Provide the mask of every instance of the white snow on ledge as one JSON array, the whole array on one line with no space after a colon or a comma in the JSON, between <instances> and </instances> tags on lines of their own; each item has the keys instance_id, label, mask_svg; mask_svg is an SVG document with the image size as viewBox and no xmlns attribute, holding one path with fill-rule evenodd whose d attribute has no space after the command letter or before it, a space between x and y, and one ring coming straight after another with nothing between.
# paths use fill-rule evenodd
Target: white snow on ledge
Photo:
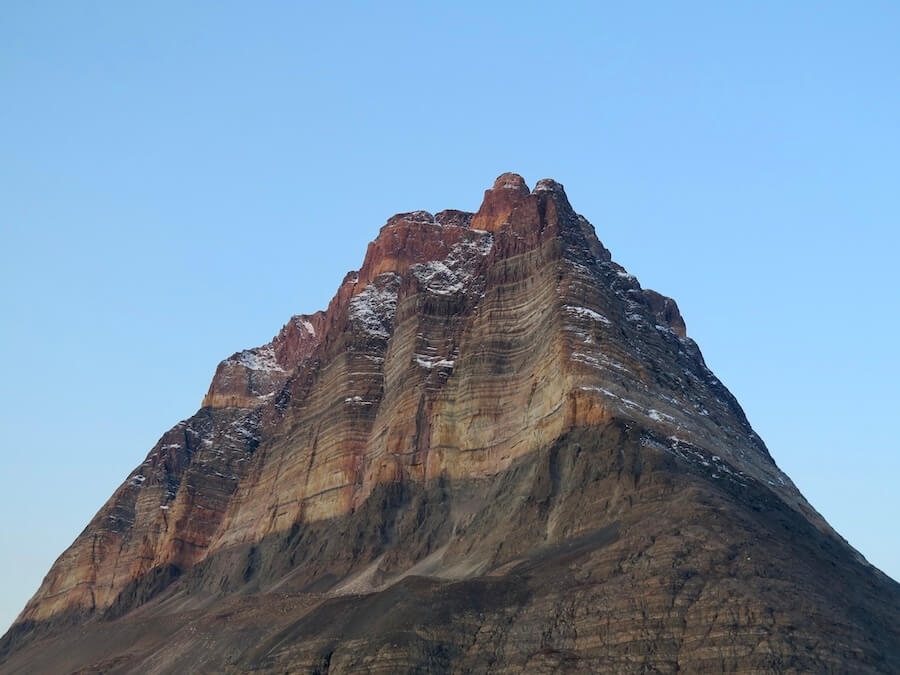
<instances>
[{"instance_id":1,"label":"white snow on ledge","mask_svg":"<svg viewBox=\"0 0 900 675\"><path fill-rule=\"evenodd\" d=\"M599 352L594 355L587 354L583 352L572 352L571 357L572 361L582 363L596 369L612 368L624 373L628 373L632 372L627 367L620 363L610 359L604 354Z\"/></svg>"},{"instance_id":2,"label":"white snow on ledge","mask_svg":"<svg viewBox=\"0 0 900 675\"><path fill-rule=\"evenodd\" d=\"M442 261L430 261L426 263L412 265L410 269L414 275L430 292L441 295L450 295L460 292L463 288L463 280Z\"/></svg>"},{"instance_id":3,"label":"white snow on ledge","mask_svg":"<svg viewBox=\"0 0 900 675\"><path fill-rule=\"evenodd\" d=\"M414 358L417 364L421 367L430 370L436 367L439 368L453 368L455 364L455 360L446 359L438 356L434 357L420 354L415 354Z\"/></svg>"},{"instance_id":4,"label":"white snow on ledge","mask_svg":"<svg viewBox=\"0 0 900 675\"><path fill-rule=\"evenodd\" d=\"M393 273L386 273L375 278L382 283L377 284L373 281L350 301L348 317L355 327L377 337L389 338L396 308L400 277Z\"/></svg>"},{"instance_id":5,"label":"white snow on ledge","mask_svg":"<svg viewBox=\"0 0 900 675\"><path fill-rule=\"evenodd\" d=\"M234 365L239 364L251 370L261 371L282 372L286 372L278 363L273 349L271 345L270 345L242 351L225 361L225 363Z\"/></svg>"},{"instance_id":6,"label":"white snow on ledge","mask_svg":"<svg viewBox=\"0 0 900 675\"><path fill-rule=\"evenodd\" d=\"M315 329L313 325L309 320L301 318L300 316L294 316L294 322L297 327L303 331L314 337L316 334Z\"/></svg>"},{"instance_id":7,"label":"white snow on ledge","mask_svg":"<svg viewBox=\"0 0 900 675\"><path fill-rule=\"evenodd\" d=\"M361 396L356 395L356 396L344 398L344 403L354 403L364 405L374 405L375 402L363 399Z\"/></svg>"},{"instance_id":8,"label":"white snow on ledge","mask_svg":"<svg viewBox=\"0 0 900 675\"><path fill-rule=\"evenodd\" d=\"M622 397L607 389L596 386L581 386L580 390L601 393L608 397L615 399L623 405L626 409L630 409L639 412L651 420L659 422L667 422L679 426L675 418L669 415L652 408L647 408L632 400Z\"/></svg>"},{"instance_id":9,"label":"white snow on ledge","mask_svg":"<svg viewBox=\"0 0 900 675\"><path fill-rule=\"evenodd\" d=\"M455 244L443 260L433 260L412 265L410 271L426 291L438 295L453 295L464 291L473 284L476 264L479 258L485 256L491 251L493 244L493 236L488 232L474 240L465 239Z\"/></svg>"},{"instance_id":10,"label":"white snow on ledge","mask_svg":"<svg viewBox=\"0 0 900 675\"><path fill-rule=\"evenodd\" d=\"M607 317L591 309L584 307L565 305L565 310L580 317L586 317L607 325L611 325L612 323Z\"/></svg>"},{"instance_id":11,"label":"white snow on ledge","mask_svg":"<svg viewBox=\"0 0 900 675\"><path fill-rule=\"evenodd\" d=\"M746 486L748 477L745 473L732 467L724 460L720 456L698 447L674 435L667 438L668 443L664 443L659 440L645 434L641 439L641 445L645 447L651 447L671 454L689 463L704 467L704 469L710 472L710 477L716 479L727 478ZM784 484L779 476L780 483ZM770 484L775 485L770 480Z\"/></svg>"}]
</instances>

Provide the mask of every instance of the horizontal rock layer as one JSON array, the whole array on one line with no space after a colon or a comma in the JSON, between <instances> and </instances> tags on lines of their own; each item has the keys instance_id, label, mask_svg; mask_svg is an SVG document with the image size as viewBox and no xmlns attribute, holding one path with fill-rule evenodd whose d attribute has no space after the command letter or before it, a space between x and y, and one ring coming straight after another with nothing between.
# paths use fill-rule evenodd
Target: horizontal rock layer
<instances>
[{"instance_id":1,"label":"horizontal rock layer","mask_svg":"<svg viewBox=\"0 0 900 675\"><path fill-rule=\"evenodd\" d=\"M3 664L3 672L160 672L623 672L824 671L891 672L896 663L898 626L890 621L900 599L896 586L875 570L856 562L839 540L819 530L763 486L726 473L712 481L703 463L715 460L697 447L672 445L628 421L614 420L605 425L567 432L553 444L520 458L495 477L381 484L358 511L306 524L212 554L173 580L147 576L127 590L113 612L57 635L50 650L45 642L26 644Z\"/></svg>"}]
</instances>

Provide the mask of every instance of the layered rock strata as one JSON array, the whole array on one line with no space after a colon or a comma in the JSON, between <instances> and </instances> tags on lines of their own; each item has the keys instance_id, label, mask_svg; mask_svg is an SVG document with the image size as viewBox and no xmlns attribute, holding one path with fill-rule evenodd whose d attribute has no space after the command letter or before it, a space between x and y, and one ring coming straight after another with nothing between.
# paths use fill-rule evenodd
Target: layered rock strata
<instances>
[{"instance_id":1,"label":"layered rock strata","mask_svg":"<svg viewBox=\"0 0 900 675\"><path fill-rule=\"evenodd\" d=\"M52 671L54 652L40 652L42 636L62 635L64 625L85 625L84 632L149 630L139 647L115 649L83 642L79 665L144 670L171 636L169 626L214 632L216 611L239 615L208 661L212 670L491 670L504 671L615 669L843 668L878 671L900 661L897 585L876 571L838 537L778 468L733 397L706 366L673 300L647 289L612 260L586 219L574 212L560 183L542 179L531 191L520 176L504 173L486 193L477 213L416 211L391 217L370 245L359 271L348 273L326 311L293 317L268 345L237 353L219 365L200 412L168 431L57 562L0 646L10 672L44 654ZM198 639L182 636L162 670L177 671L199 657Z\"/></svg>"}]
</instances>

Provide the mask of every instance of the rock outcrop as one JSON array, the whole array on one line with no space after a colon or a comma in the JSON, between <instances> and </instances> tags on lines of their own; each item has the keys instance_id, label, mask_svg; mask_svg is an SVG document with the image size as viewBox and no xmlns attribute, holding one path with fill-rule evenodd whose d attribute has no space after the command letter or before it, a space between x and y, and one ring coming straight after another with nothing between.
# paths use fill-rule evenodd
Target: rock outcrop
<instances>
[{"instance_id":1,"label":"rock outcrop","mask_svg":"<svg viewBox=\"0 0 900 675\"><path fill-rule=\"evenodd\" d=\"M613 261L586 219L574 212L561 184L545 178L530 191L520 175L502 174L474 214L455 210L398 214L388 220L368 249L360 270L348 273L326 311L293 317L268 345L237 353L220 364L199 412L169 430L60 558L0 645L2 672L149 672L224 671L297 672L801 670L891 671L900 663L900 587L868 564L834 532L779 469L734 398L706 366L674 301L646 288Z\"/></svg>"}]
</instances>

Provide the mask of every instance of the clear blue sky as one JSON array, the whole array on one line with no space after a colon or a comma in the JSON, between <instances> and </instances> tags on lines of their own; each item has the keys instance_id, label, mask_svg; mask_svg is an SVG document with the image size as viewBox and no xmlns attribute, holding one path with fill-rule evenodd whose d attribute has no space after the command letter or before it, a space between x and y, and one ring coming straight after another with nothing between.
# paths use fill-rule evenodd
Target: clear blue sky
<instances>
[{"instance_id":1,"label":"clear blue sky","mask_svg":"<svg viewBox=\"0 0 900 675\"><path fill-rule=\"evenodd\" d=\"M603 243L645 285L675 297L712 370L733 390L778 463L842 535L885 572L900 578L898 411L900 407L900 284L897 277L900 210L900 5L894 2L588 3L560 8L551 3L442 3L448 7L279 3L5 2L0 10L0 338L4 367L0 398L0 632L15 617L55 559L166 429L196 411L219 359L268 340L291 314L324 308L346 271L359 266L367 243L394 211L478 207L483 189L503 170L563 181L573 205L593 222Z\"/></svg>"}]
</instances>

